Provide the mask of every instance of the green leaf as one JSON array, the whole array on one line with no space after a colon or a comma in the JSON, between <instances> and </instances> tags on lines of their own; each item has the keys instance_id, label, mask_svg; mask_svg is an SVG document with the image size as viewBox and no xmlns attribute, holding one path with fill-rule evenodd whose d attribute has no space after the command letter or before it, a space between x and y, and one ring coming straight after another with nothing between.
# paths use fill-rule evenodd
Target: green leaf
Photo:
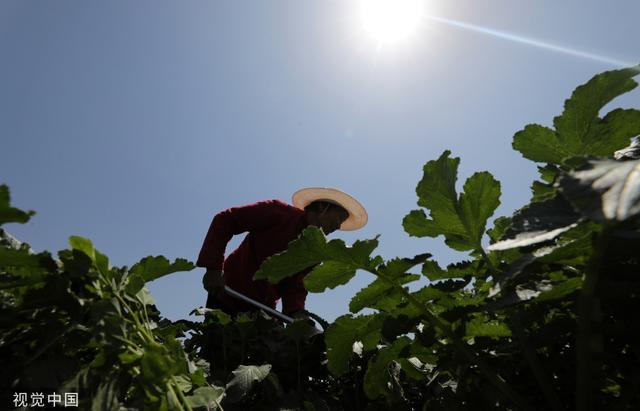
<instances>
[{"instance_id":1,"label":"green leaf","mask_svg":"<svg viewBox=\"0 0 640 411\"><path fill-rule=\"evenodd\" d=\"M266 259L254 276L255 280L266 279L272 283L277 283L286 278L312 266L322 263L306 276L305 285L309 291L318 292L322 291L328 287L332 288L345 283L355 275L355 271L360 268L365 269L370 268L376 264L377 258L372 259L370 255L378 244L378 236L369 240L358 240L349 248L342 240L336 239L327 243L323 233L319 228L310 225L301 234L299 238L289 243L288 249Z\"/></svg>"},{"instance_id":2,"label":"green leaf","mask_svg":"<svg viewBox=\"0 0 640 411\"><path fill-rule=\"evenodd\" d=\"M477 316L465 324L465 334L467 338L483 336L481 337L489 337L494 338L507 337L511 336L511 331L506 324L497 320L490 320L483 316Z\"/></svg>"},{"instance_id":3,"label":"green leaf","mask_svg":"<svg viewBox=\"0 0 640 411\"><path fill-rule=\"evenodd\" d=\"M621 161L611 160L589 160L586 169L572 172L560 178L559 185L562 192L577 209L584 215L596 221L602 222L609 221L623 221L635 216L640 212L640 160Z\"/></svg>"},{"instance_id":4,"label":"green leaf","mask_svg":"<svg viewBox=\"0 0 640 411\"><path fill-rule=\"evenodd\" d=\"M583 154L595 156L610 157L616 151L628 146L631 138L640 135L640 111L633 109L617 109L608 113L601 121L596 124L592 125L586 137L585 146L582 150Z\"/></svg>"},{"instance_id":5,"label":"green leaf","mask_svg":"<svg viewBox=\"0 0 640 411\"><path fill-rule=\"evenodd\" d=\"M337 318L333 324L325 331L325 340L327 348L328 369L334 376L341 376L348 372L349 368L349 362L353 355L353 346L356 341L361 341L365 350L369 350L375 347L380 338L380 332L384 317L380 315L367 315L354 317L350 315L346 315Z\"/></svg>"},{"instance_id":6,"label":"green leaf","mask_svg":"<svg viewBox=\"0 0 640 411\"><path fill-rule=\"evenodd\" d=\"M220 325L225 326L231 323L232 319L230 315L219 309L212 309L203 307L199 307L191 311L189 315L205 316L205 321L209 320L214 322Z\"/></svg>"},{"instance_id":7,"label":"green leaf","mask_svg":"<svg viewBox=\"0 0 640 411\"><path fill-rule=\"evenodd\" d=\"M84 252L77 250L62 250L57 253L63 265L65 271L75 277L85 277L90 274L90 270L93 264L92 260Z\"/></svg>"},{"instance_id":8,"label":"green leaf","mask_svg":"<svg viewBox=\"0 0 640 411\"><path fill-rule=\"evenodd\" d=\"M535 301L544 301L561 298L581 288L583 281L581 277L574 277L553 286L551 290L542 292L536 299Z\"/></svg>"},{"instance_id":9,"label":"green leaf","mask_svg":"<svg viewBox=\"0 0 640 411\"><path fill-rule=\"evenodd\" d=\"M481 248L480 243L486 227L486 223L500 203L499 199L500 195L500 184L489 172L479 172L472 175L464 184L464 191L460 196L460 213L462 221L471 240L477 249Z\"/></svg>"},{"instance_id":10,"label":"green leaf","mask_svg":"<svg viewBox=\"0 0 640 411\"><path fill-rule=\"evenodd\" d=\"M368 398L373 400L381 396L385 396L388 391L389 373L388 368L390 361L396 361L403 357L401 356L402 350L407 352L412 340L405 336L395 340L391 346L383 348L370 360L364 377L363 388Z\"/></svg>"},{"instance_id":11,"label":"green leaf","mask_svg":"<svg viewBox=\"0 0 640 411\"><path fill-rule=\"evenodd\" d=\"M407 274L407 271L431 257L431 254L426 253L417 255L412 258L395 258L379 266L377 271L386 278L378 278L366 287L358 292L352 299L349 306L351 312L355 313L366 307L368 307L384 311L388 311L388 302L395 300L400 303L401 297L401 293L397 286L406 284L410 282L418 280L421 276L413 274Z\"/></svg>"},{"instance_id":12,"label":"green leaf","mask_svg":"<svg viewBox=\"0 0 640 411\"><path fill-rule=\"evenodd\" d=\"M217 409L218 406L217 401L222 395L224 392L224 388L220 387L212 386L207 386L205 387L201 387L196 389L191 396L186 397L187 401L191 407L206 407L212 409Z\"/></svg>"},{"instance_id":13,"label":"green leaf","mask_svg":"<svg viewBox=\"0 0 640 411\"><path fill-rule=\"evenodd\" d=\"M574 155L585 154L602 154L585 151L592 144L594 139L608 137L589 134L594 125L600 122L598 115L600 111L605 105L618 96L634 89L638 85L632 78L639 74L640 65L635 67L604 72L595 76L585 84L576 88L572 94L571 98L565 101L564 112L554 119L554 126L565 147ZM616 150L624 146L611 147L606 154L610 155ZM622 143L626 145L631 135Z\"/></svg>"},{"instance_id":14,"label":"green leaf","mask_svg":"<svg viewBox=\"0 0 640 411\"><path fill-rule=\"evenodd\" d=\"M543 166L537 166L541 178L544 182L549 183L553 183L561 170L558 167L550 164Z\"/></svg>"},{"instance_id":15,"label":"green leaf","mask_svg":"<svg viewBox=\"0 0 640 411\"><path fill-rule=\"evenodd\" d=\"M152 281L163 276L176 272L191 271L196 267L186 259L178 258L172 264L168 259L163 256L149 256L142 259L131 267L130 272L140 276L147 282Z\"/></svg>"},{"instance_id":16,"label":"green leaf","mask_svg":"<svg viewBox=\"0 0 640 411\"><path fill-rule=\"evenodd\" d=\"M140 361L140 368L142 377L150 384L157 383L163 383L171 377L173 373L177 371L177 367L174 358L169 354L164 346L150 346L148 345Z\"/></svg>"},{"instance_id":17,"label":"green leaf","mask_svg":"<svg viewBox=\"0 0 640 411\"><path fill-rule=\"evenodd\" d=\"M29 221L30 217L36 214L34 211L24 211L10 206L10 194L9 189L7 185L0 185L0 225L8 223L19 223L23 224Z\"/></svg>"},{"instance_id":18,"label":"green leaf","mask_svg":"<svg viewBox=\"0 0 640 411\"><path fill-rule=\"evenodd\" d=\"M189 392L192 388L192 383L190 379L187 375L178 375L173 377L177 386L180 391L185 392Z\"/></svg>"},{"instance_id":19,"label":"green leaf","mask_svg":"<svg viewBox=\"0 0 640 411\"><path fill-rule=\"evenodd\" d=\"M416 189L418 196L418 205L429 209L430 217L427 217L423 210L413 210L403 219L403 227L408 234L419 237L435 237L443 235L447 244L458 251L475 250L481 250L481 240L485 230L487 220L493 213L499 204L500 184L487 172L478 172L471 176L464 184L464 190L458 199L455 188L459 158L449 158L450 151L446 150L437 160L429 161L424 167L424 174Z\"/></svg>"},{"instance_id":20,"label":"green leaf","mask_svg":"<svg viewBox=\"0 0 640 411\"><path fill-rule=\"evenodd\" d=\"M316 227L310 226L305 229L296 240L289 243L287 250L267 258L262 264L254 276L254 280L266 279L275 284L288 277L321 262L326 252L326 240L322 231Z\"/></svg>"},{"instance_id":21,"label":"green leaf","mask_svg":"<svg viewBox=\"0 0 640 411\"><path fill-rule=\"evenodd\" d=\"M590 222L583 222L576 227L562 234L556 240L554 245L548 248L544 248L536 251L536 261L543 263L549 263L562 264L574 266L586 266L592 253L593 247L592 241L593 235L598 233L602 227L596 223Z\"/></svg>"},{"instance_id":22,"label":"green leaf","mask_svg":"<svg viewBox=\"0 0 640 411\"><path fill-rule=\"evenodd\" d=\"M228 401L232 402L236 402L240 400L249 393L256 385L258 383L267 377L271 370L271 365L266 364L260 366L248 365L250 366L240 365L236 370L232 371L233 377L226 385L226 392Z\"/></svg>"},{"instance_id":23,"label":"green leaf","mask_svg":"<svg viewBox=\"0 0 640 411\"><path fill-rule=\"evenodd\" d=\"M554 130L548 128L537 124L528 124L525 128L514 135L512 146L516 150L522 153L523 156L533 161L560 164L564 158L571 156L572 154L563 144L559 137Z\"/></svg>"},{"instance_id":24,"label":"green leaf","mask_svg":"<svg viewBox=\"0 0 640 411\"><path fill-rule=\"evenodd\" d=\"M403 370L408 376L414 380L418 381L422 381L426 378L427 374L427 370L425 369L424 365L419 359L415 357L409 358L402 358L398 360Z\"/></svg>"},{"instance_id":25,"label":"green leaf","mask_svg":"<svg viewBox=\"0 0 640 411\"><path fill-rule=\"evenodd\" d=\"M500 239L511 225L513 220L509 217L503 217L505 216L494 219L496 220L493 223L494 227L488 230L487 231L491 243L494 243L500 240Z\"/></svg>"},{"instance_id":26,"label":"green leaf","mask_svg":"<svg viewBox=\"0 0 640 411\"><path fill-rule=\"evenodd\" d=\"M108 276L109 272L109 268L108 257L97 250L94 250L95 254L95 263L96 267L103 275Z\"/></svg>"},{"instance_id":27,"label":"green leaf","mask_svg":"<svg viewBox=\"0 0 640 411\"><path fill-rule=\"evenodd\" d=\"M296 319L291 323L287 326L283 334L287 336L297 343L301 342L317 334L317 331L313 325L311 321L304 319Z\"/></svg>"},{"instance_id":28,"label":"green leaf","mask_svg":"<svg viewBox=\"0 0 640 411\"><path fill-rule=\"evenodd\" d=\"M106 277L110 276L109 275L109 268L108 259L105 255L101 253L95 248L90 240L79 236L71 236L69 239L69 243L72 249L79 251L87 255L91 260L96 269Z\"/></svg>"},{"instance_id":29,"label":"green leaf","mask_svg":"<svg viewBox=\"0 0 640 411\"><path fill-rule=\"evenodd\" d=\"M34 254L30 253L27 249L21 248L23 249L0 248L0 267L32 267L30 268L40 267L42 263L42 259L46 258L51 259L50 255L48 253Z\"/></svg>"},{"instance_id":30,"label":"green leaf","mask_svg":"<svg viewBox=\"0 0 640 411\"><path fill-rule=\"evenodd\" d=\"M144 279L139 275L135 274L131 274L128 276L127 283L125 290L129 295L135 295L144 287L145 283Z\"/></svg>"},{"instance_id":31,"label":"green leaf","mask_svg":"<svg viewBox=\"0 0 640 411\"><path fill-rule=\"evenodd\" d=\"M445 279L465 278L474 275L477 268L477 262L465 261L448 265L446 270L443 270L436 261L430 260L423 265L422 274L426 276L429 280L434 281Z\"/></svg>"},{"instance_id":32,"label":"green leaf","mask_svg":"<svg viewBox=\"0 0 640 411\"><path fill-rule=\"evenodd\" d=\"M128 350L117 355L121 363L126 365L134 362L142 358L144 352L140 351L134 351Z\"/></svg>"},{"instance_id":33,"label":"green leaf","mask_svg":"<svg viewBox=\"0 0 640 411\"><path fill-rule=\"evenodd\" d=\"M604 72L595 76L585 84L576 88L570 99L566 100L563 113L554 119L555 130L534 124L528 125L522 130L516 133L513 140L513 148L521 152L524 157L537 162L560 164L567 158L586 155L599 156L611 156L614 152L626 146L630 138L640 134L640 112L636 110L613 110L602 119L598 116L601 109L614 98L635 88L637 84L632 78L640 73L640 65L632 68Z\"/></svg>"},{"instance_id":34,"label":"green leaf","mask_svg":"<svg viewBox=\"0 0 640 411\"><path fill-rule=\"evenodd\" d=\"M311 271L304 279L305 288L309 291L318 293L323 292L327 287L332 289L340 285L346 284L356 274L356 267L350 264L338 261L325 261Z\"/></svg>"},{"instance_id":35,"label":"green leaf","mask_svg":"<svg viewBox=\"0 0 640 411\"><path fill-rule=\"evenodd\" d=\"M91 411L115 410L120 408L118 399L119 395L119 390L117 378L114 374L110 374L101 380L100 384L97 389L91 400Z\"/></svg>"},{"instance_id":36,"label":"green leaf","mask_svg":"<svg viewBox=\"0 0 640 411\"><path fill-rule=\"evenodd\" d=\"M432 255L428 253L423 253L410 258L393 258L386 263L378 267L378 272L390 279L392 279L404 276L408 270L419 264L421 264L428 260Z\"/></svg>"},{"instance_id":37,"label":"green leaf","mask_svg":"<svg viewBox=\"0 0 640 411\"><path fill-rule=\"evenodd\" d=\"M141 288L136 295L136 297L142 304L147 305L153 305L156 303L155 302L151 294L146 288Z\"/></svg>"},{"instance_id":38,"label":"green leaf","mask_svg":"<svg viewBox=\"0 0 640 411\"><path fill-rule=\"evenodd\" d=\"M71 248L82 252L85 254L95 263L95 248L90 240L79 236L70 236L69 239L69 243Z\"/></svg>"},{"instance_id":39,"label":"green leaf","mask_svg":"<svg viewBox=\"0 0 640 411\"><path fill-rule=\"evenodd\" d=\"M378 304L380 300L390 297L395 297L399 300L400 291L386 281L378 278L366 287L360 290L351 300L349 304L349 309L352 313L356 313L367 307L377 309L382 309ZM419 279L420 275L409 274L398 278L396 280L398 284L405 284Z\"/></svg>"},{"instance_id":40,"label":"green leaf","mask_svg":"<svg viewBox=\"0 0 640 411\"><path fill-rule=\"evenodd\" d=\"M556 187L552 184L548 184L538 181L534 181L531 186L532 196L531 202L538 202L548 200L553 198L556 194Z\"/></svg>"},{"instance_id":41,"label":"green leaf","mask_svg":"<svg viewBox=\"0 0 640 411\"><path fill-rule=\"evenodd\" d=\"M203 386L207 385L205 372L203 368L197 368L189 376L191 381L193 385L198 386ZM195 363L192 367L196 367Z\"/></svg>"}]
</instances>

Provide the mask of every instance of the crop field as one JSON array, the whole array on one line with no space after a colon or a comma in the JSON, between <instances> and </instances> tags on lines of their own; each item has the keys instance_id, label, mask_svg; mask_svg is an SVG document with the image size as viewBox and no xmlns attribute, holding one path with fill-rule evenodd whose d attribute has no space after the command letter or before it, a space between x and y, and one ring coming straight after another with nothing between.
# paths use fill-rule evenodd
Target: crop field
<instances>
[{"instance_id":1,"label":"crop field","mask_svg":"<svg viewBox=\"0 0 640 411\"><path fill-rule=\"evenodd\" d=\"M514 135L512 145L525 159L537 163L540 177L531 184L532 199L510 216L494 216L502 195L501 184L488 172L480 170L458 185L459 158L449 151L425 163L422 178L416 185L417 205L401 222L410 237L440 237L451 249L466 253L467 259L442 267L430 253L385 259L376 254L379 238L361 239L349 245L339 239L328 240L320 229L310 226L283 252L268 258L254 277L276 283L311 266L316 266L305 279L306 290L317 293L346 284L357 275L370 275L374 280L351 298L349 312L328 323L316 317L316 328L304 319L285 325L261 311L231 316L221 310L193 307L203 322L164 319L145 284L163 276L196 268L191 261L149 255L130 267L114 267L89 239L71 236L66 250L36 253L5 231L10 223L26 224L34 213L12 207L8 186L0 186L0 366L1 408L32 409L33 394L76 394L78 409L95 410L634 410L640 409L640 320L637 314L640 301L640 110L628 109L601 110L618 96L636 89L640 66L600 73L575 89L550 127L529 123ZM412 292L407 285L426 277L429 284Z\"/></svg>"}]
</instances>

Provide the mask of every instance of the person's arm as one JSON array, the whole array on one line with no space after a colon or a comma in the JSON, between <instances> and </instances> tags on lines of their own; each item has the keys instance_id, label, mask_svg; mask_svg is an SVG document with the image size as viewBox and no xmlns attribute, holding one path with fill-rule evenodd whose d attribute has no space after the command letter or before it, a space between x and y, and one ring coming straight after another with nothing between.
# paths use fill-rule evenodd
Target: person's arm
<instances>
[{"instance_id":1,"label":"person's arm","mask_svg":"<svg viewBox=\"0 0 640 411\"><path fill-rule=\"evenodd\" d=\"M209 270L214 271L221 271L222 269L226 247L232 236L238 234L248 231L260 230L265 229L278 223L282 217L281 208L281 203L276 200L267 200L244 206L234 207L225 210L215 215L211 223L196 262L196 266L201 267L205 267Z\"/></svg>"}]
</instances>

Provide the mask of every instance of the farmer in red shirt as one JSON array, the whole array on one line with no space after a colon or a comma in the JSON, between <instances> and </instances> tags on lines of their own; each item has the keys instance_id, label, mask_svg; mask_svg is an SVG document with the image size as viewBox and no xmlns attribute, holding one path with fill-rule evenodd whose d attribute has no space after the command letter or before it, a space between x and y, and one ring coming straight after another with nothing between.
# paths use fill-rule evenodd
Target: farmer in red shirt
<instances>
[{"instance_id":1,"label":"farmer in red shirt","mask_svg":"<svg viewBox=\"0 0 640 411\"><path fill-rule=\"evenodd\" d=\"M203 286L208 291L207 308L219 308L231 314L257 309L224 293L225 285L249 297L275 309L278 298L283 300L282 311L289 316L303 316L307 292L303 284L303 277L311 271L311 267L283 280L275 285L263 280L254 281L253 276L265 259L287 249L288 243L297 238L307 226L312 225L321 228L326 235L338 229L347 231L359 229L367 223L367 213L360 203L347 194L333 188L306 188L296 192L292 199L293 206L279 200L267 200L244 206L232 207L214 216L195 265L208 268L203 278ZM226 246L232 235L249 232L238 248L223 259Z\"/></svg>"}]
</instances>

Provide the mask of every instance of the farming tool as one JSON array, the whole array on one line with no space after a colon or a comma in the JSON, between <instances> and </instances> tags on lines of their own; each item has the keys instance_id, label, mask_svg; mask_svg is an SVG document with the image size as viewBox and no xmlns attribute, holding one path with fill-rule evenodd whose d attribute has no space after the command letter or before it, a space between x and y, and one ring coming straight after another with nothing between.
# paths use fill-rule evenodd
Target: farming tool
<instances>
[{"instance_id":1,"label":"farming tool","mask_svg":"<svg viewBox=\"0 0 640 411\"><path fill-rule=\"evenodd\" d=\"M233 297L241 300L263 310L267 313L284 321L287 323L291 323L295 320L292 317L288 316L261 303L246 296L245 295L234 290L228 286L225 286L225 292L229 295Z\"/></svg>"},{"instance_id":2,"label":"farming tool","mask_svg":"<svg viewBox=\"0 0 640 411\"><path fill-rule=\"evenodd\" d=\"M246 296L245 295L234 290L228 286L225 286L225 292L229 295L233 297L241 300L263 310L267 313L289 324L293 322L294 318L288 316L261 303ZM305 311L308 315L321 325L323 328L327 327L324 325L328 323L316 315L307 311ZM316 328L314 334L318 334L322 332Z\"/></svg>"}]
</instances>

